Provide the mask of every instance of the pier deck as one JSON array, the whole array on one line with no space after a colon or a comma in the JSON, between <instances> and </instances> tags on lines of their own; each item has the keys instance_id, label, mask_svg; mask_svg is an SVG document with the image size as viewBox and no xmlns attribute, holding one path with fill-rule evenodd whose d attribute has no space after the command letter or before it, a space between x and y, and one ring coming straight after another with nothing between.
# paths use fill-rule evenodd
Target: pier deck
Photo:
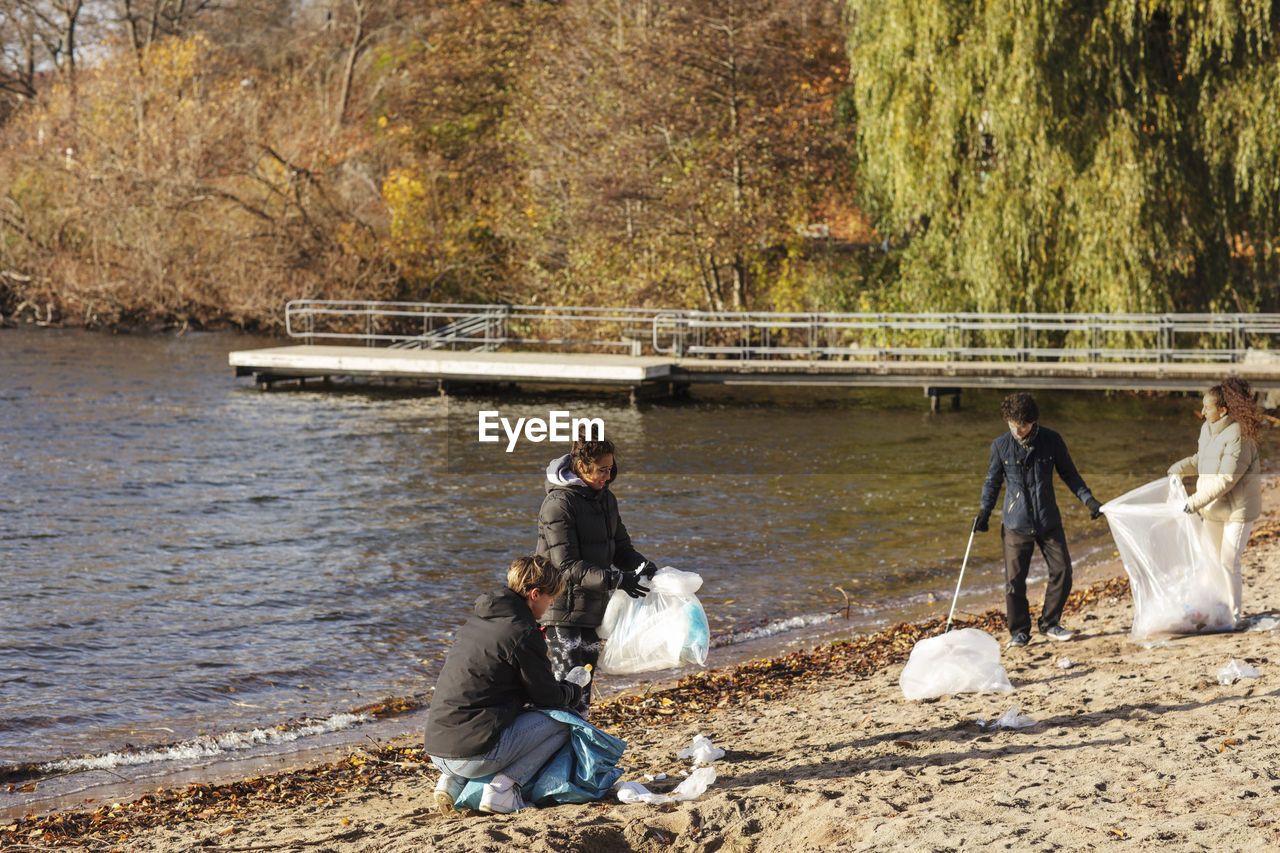
<instances>
[{"instance_id":1,"label":"pier deck","mask_svg":"<svg viewBox=\"0 0 1280 853\"><path fill-rule=\"evenodd\" d=\"M298 345L232 352L228 358L238 376L253 375L260 385L308 377L348 376L486 383L605 385L633 388L659 384L782 385L845 386L855 387L1052 388L1083 390L1144 390L1201 391L1228 373L1239 375L1261 391L1280 391L1280 360L1261 360L1230 365L1210 363L1108 363L960 361L749 360L703 359L585 353L420 351L351 346Z\"/></svg>"},{"instance_id":2,"label":"pier deck","mask_svg":"<svg viewBox=\"0 0 1280 853\"><path fill-rule=\"evenodd\" d=\"M260 385L284 380L321 376L352 376L488 383L534 382L539 383L639 386L667 379L673 359L660 357L636 357L613 354L554 354L530 352L461 352L322 345L296 345L232 352L228 357L238 376L253 375Z\"/></svg>"},{"instance_id":3,"label":"pier deck","mask_svg":"<svg viewBox=\"0 0 1280 853\"><path fill-rule=\"evenodd\" d=\"M1259 391L1280 393L1280 314L1013 314L935 313L902 314L705 312L652 309L298 300L286 305L286 332L300 344L230 353L237 376L253 375L261 387L320 375L435 380L444 391L450 383L607 385L670 390L698 384L923 387L932 399L967 388L1201 391L1229 373L1245 378Z\"/></svg>"}]
</instances>

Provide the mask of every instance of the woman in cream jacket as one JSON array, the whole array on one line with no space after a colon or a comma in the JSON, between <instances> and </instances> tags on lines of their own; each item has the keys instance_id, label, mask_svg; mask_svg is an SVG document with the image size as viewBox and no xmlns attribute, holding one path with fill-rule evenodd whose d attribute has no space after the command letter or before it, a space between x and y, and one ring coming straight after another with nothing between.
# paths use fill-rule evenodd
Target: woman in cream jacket
<instances>
[{"instance_id":1,"label":"woman in cream jacket","mask_svg":"<svg viewBox=\"0 0 1280 853\"><path fill-rule=\"evenodd\" d=\"M1240 621L1242 592L1241 557L1254 524L1261 512L1260 466L1256 438L1262 419L1247 382L1235 377L1228 378L1204 394L1202 411L1205 421L1200 433L1197 452L1172 465L1168 472L1174 477L1196 476L1195 491L1188 499L1184 509L1187 513L1199 513L1205 521L1205 529L1218 555L1231 597L1230 602L1235 620Z\"/></svg>"}]
</instances>

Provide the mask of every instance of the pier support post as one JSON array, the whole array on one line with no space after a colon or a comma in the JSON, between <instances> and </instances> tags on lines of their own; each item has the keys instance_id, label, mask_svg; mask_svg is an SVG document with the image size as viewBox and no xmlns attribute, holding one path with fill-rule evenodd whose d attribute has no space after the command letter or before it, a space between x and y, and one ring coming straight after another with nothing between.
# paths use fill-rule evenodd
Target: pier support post
<instances>
[{"instance_id":1,"label":"pier support post","mask_svg":"<svg viewBox=\"0 0 1280 853\"><path fill-rule=\"evenodd\" d=\"M940 407L939 400L942 396L951 396L951 410L956 411L960 410L960 399L961 389L952 387L937 387L929 386L925 388L925 393L928 397L930 402L930 412L937 413Z\"/></svg>"}]
</instances>

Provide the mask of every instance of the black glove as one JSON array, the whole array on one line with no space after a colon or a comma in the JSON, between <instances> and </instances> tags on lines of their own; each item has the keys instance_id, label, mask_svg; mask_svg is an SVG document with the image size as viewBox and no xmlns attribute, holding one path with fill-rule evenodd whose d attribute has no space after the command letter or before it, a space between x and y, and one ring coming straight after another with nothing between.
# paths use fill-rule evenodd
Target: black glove
<instances>
[{"instance_id":1,"label":"black glove","mask_svg":"<svg viewBox=\"0 0 1280 853\"><path fill-rule=\"evenodd\" d=\"M649 592L649 588L641 584L639 576L633 572L622 572L619 579L618 588L625 592L627 595L633 598L642 598Z\"/></svg>"},{"instance_id":2,"label":"black glove","mask_svg":"<svg viewBox=\"0 0 1280 853\"><path fill-rule=\"evenodd\" d=\"M987 532L989 529L989 520L991 513L991 509L980 509L973 522L972 529L973 532Z\"/></svg>"},{"instance_id":3,"label":"black glove","mask_svg":"<svg viewBox=\"0 0 1280 853\"><path fill-rule=\"evenodd\" d=\"M644 560L636 570L637 575L647 580L652 579L658 569L657 565L651 561Z\"/></svg>"},{"instance_id":4,"label":"black glove","mask_svg":"<svg viewBox=\"0 0 1280 853\"><path fill-rule=\"evenodd\" d=\"M572 692L570 699L565 703L569 708L573 708L581 703L583 692L583 687L574 683L562 680L559 684L569 687Z\"/></svg>"},{"instance_id":5,"label":"black glove","mask_svg":"<svg viewBox=\"0 0 1280 853\"><path fill-rule=\"evenodd\" d=\"M1102 505L1096 498L1092 497L1085 502L1086 508L1091 512L1090 519L1095 520L1102 515Z\"/></svg>"}]
</instances>

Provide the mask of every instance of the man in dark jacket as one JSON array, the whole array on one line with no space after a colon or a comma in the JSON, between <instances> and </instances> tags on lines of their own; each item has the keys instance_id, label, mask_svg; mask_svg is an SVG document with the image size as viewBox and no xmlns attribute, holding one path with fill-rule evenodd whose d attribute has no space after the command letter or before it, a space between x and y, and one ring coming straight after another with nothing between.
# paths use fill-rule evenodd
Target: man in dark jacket
<instances>
[{"instance_id":1,"label":"man in dark jacket","mask_svg":"<svg viewBox=\"0 0 1280 853\"><path fill-rule=\"evenodd\" d=\"M604 439L596 441L575 441L569 454L551 461L546 470L545 496L539 513L537 554L548 558L565 576L565 588L540 620L545 627L555 677L561 678L576 666L596 666L602 647L596 630L602 622L611 593L619 587L633 597L642 597L649 590L640 582L657 570L633 546L627 530L620 518L615 497L609 487L618 474L613 443ZM591 684L586 686L579 709L585 712L590 702Z\"/></svg>"},{"instance_id":2,"label":"man in dark jacket","mask_svg":"<svg viewBox=\"0 0 1280 853\"><path fill-rule=\"evenodd\" d=\"M531 556L515 559L508 571L508 586L496 592L478 596L473 614L458 631L437 680L425 728L425 749L442 773L434 795L441 812L450 812L467 779L497 774L484 790L479 809L495 813L513 813L524 806L520 790L569 739L568 725L525 707L553 708L576 705L581 698L580 686L553 677L543 636L537 621L563 587L562 574L543 557Z\"/></svg>"},{"instance_id":3,"label":"man in dark jacket","mask_svg":"<svg viewBox=\"0 0 1280 853\"><path fill-rule=\"evenodd\" d=\"M1072 584L1071 562L1054 491L1053 476L1055 472L1090 511L1092 520L1101 516L1101 506L1078 473L1059 434L1038 424L1038 405L1029 393L1016 393L1003 399L1000 412L1010 431L992 441L989 468L982 492L980 510L973 524L973 531L986 531L1002 484L1006 485L1001 534L1006 566L1006 612L1011 646L1025 646L1030 640L1030 619L1026 585L1032 554L1038 545L1048 565L1049 577L1038 627L1041 633L1053 640L1070 640L1075 634L1058 624Z\"/></svg>"}]
</instances>

